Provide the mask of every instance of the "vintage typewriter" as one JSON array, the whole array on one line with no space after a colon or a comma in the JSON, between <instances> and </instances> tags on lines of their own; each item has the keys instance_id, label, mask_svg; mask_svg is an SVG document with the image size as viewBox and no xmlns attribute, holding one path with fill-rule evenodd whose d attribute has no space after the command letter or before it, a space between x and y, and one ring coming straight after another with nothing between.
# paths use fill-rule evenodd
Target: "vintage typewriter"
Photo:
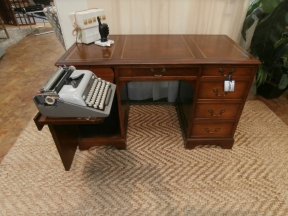
<instances>
[{"instance_id":1,"label":"vintage typewriter","mask_svg":"<svg viewBox=\"0 0 288 216\"><path fill-rule=\"evenodd\" d=\"M39 111L43 116L56 118L65 117L89 118L98 117L105 117L109 116L115 92L116 86L115 84L105 81L98 77L89 70L77 70L72 66L68 67L59 67L34 97L33 100Z\"/></svg>"}]
</instances>

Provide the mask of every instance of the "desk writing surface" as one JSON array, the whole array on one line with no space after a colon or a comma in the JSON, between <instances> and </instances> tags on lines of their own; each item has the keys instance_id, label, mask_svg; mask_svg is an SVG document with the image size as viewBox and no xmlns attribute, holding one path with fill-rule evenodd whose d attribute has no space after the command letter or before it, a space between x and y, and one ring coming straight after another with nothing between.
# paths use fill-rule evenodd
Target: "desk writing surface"
<instances>
[{"instance_id":1,"label":"desk writing surface","mask_svg":"<svg viewBox=\"0 0 288 216\"><path fill-rule=\"evenodd\" d=\"M238 44L225 35L111 35L110 38L116 42L110 47L102 47L98 46L93 43L88 45L84 44L75 44L61 57L57 63L57 65L104 65L125 65L154 64L217 64L221 63L238 64L259 64L258 60L240 47Z\"/></svg>"}]
</instances>

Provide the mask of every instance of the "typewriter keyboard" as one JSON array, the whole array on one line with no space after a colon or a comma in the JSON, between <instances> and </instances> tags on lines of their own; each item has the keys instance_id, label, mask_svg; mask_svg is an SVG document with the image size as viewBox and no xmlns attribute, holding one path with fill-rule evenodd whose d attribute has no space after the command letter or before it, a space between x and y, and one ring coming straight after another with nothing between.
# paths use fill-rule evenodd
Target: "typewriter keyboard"
<instances>
[{"instance_id":1,"label":"typewriter keyboard","mask_svg":"<svg viewBox=\"0 0 288 216\"><path fill-rule=\"evenodd\" d=\"M105 81L100 78L95 78L94 76L91 78L94 78L94 81L92 85L86 98L83 95L83 99L85 99L85 102L87 106L93 107L96 109L103 110L105 107L109 102L111 94L111 86L110 82Z\"/></svg>"}]
</instances>

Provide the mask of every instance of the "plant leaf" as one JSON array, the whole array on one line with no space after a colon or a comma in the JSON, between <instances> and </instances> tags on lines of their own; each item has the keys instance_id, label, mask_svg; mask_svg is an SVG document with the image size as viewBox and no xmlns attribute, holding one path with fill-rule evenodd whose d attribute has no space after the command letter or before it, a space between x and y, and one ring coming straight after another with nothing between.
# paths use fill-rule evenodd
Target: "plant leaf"
<instances>
[{"instance_id":1,"label":"plant leaf","mask_svg":"<svg viewBox=\"0 0 288 216\"><path fill-rule=\"evenodd\" d=\"M261 7L256 8L249 16L248 15L244 21L241 32L243 38L246 42L246 31L254 24L255 20L260 20L262 19L264 15L263 11Z\"/></svg>"},{"instance_id":2,"label":"plant leaf","mask_svg":"<svg viewBox=\"0 0 288 216\"><path fill-rule=\"evenodd\" d=\"M262 7L264 12L267 13L271 13L279 4L281 0L262 0Z\"/></svg>"},{"instance_id":3,"label":"plant leaf","mask_svg":"<svg viewBox=\"0 0 288 216\"><path fill-rule=\"evenodd\" d=\"M256 86L258 86L264 83L265 83L266 80L268 76L269 72L268 68L266 67L262 64L263 65L259 65L256 78Z\"/></svg>"},{"instance_id":4,"label":"plant leaf","mask_svg":"<svg viewBox=\"0 0 288 216\"><path fill-rule=\"evenodd\" d=\"M256 0L252 1L248 8L246 15L246 17L250 15L257 7L259 7L262 1L263 0Z\"/></svg>"},{"instance_id":5,"label":"plant leaf","mask_svg":"<svg viewBox=\"0 0 288 216\"><path fill-rule=\"evenodd\" d=\"M285 57L288 53L288 43L286 43L288 42L284 43L280 45L274 50L273 55L273 59L272 57L271 61L275 61L282 57Z\"/></svg>"},{"instance_id":6,"label":"plant leaf","mask_svg":"<svg viewBox=\"0 0 288 216\"><path fill-rule=\"evenodd\" d=\"M244 40L246 41L246 31L253 25L255 21L252 17L252 15L249 15L245 20L242 27L241 34Z\"/></svg>"},{"instance_id":7,"label":"plant leaf","mask_svg":"<svg viewBox=\"0 0 288 216\"><path fill-rule=\"evenodd\" d=\"M287 57L285 55L283 58L282 56L283 64L283 65L286 69L288 66L287 62L288 64Z\"/></svg>"},{"instance_id":8,"label":"plant leaf","mask_svg":"<svg viewBox=\"0 0 288 216\"><path fill-rule=\"evenodd\" d=\"M282 35L282 37L287 38L288 36L288 27L286 27Z\"/></svg>"},{"instance_id":9,"label":"plant leaf","mask_svg":"<svg viewBox=\"0 0 288 216\"><path fill-rule=\"evenodd\" d=\"M281 45L286 43L287 45L288 41L288 38L282 38L276 42L274 46L274 48L276 48Z\"/></svg>"},{"instance_id":10,"label":"plant leaf","mask_svg":"<svg viewBox=\"0 0 288 216\"><path fill-rule=\"evenodd\" d=\"M279 83L278 86L279 89L285 89L287 87L288 83L288 75L287 74L283 74Z\"/></svg>"},{"instance_id":11,"label":"plant leaf","mask_svg":"<svg viewBox=\"0 0 288 216\"><path fill-rule=\"evenodd\" d=\"M272 13L259 22L255 30L251 43L251 53L259 58L260 62L265 62L271 60L272 55L274 50L274 46L276 42L280 39L283 31L286 25L288 25L288 0L284 0L274 9Z\"/></svg>"}]
</instances>

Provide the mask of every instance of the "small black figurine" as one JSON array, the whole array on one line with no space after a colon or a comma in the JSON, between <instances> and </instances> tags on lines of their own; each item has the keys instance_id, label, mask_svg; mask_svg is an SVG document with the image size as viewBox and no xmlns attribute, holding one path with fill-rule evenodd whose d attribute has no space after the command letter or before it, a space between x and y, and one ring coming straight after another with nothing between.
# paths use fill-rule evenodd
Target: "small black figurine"
<instances>
[{"instance_id":1,"label":"small black figurine","mask_svg":"<svg viewBox=\"0 0 288 216\"><path fill-rule=\"evenodd\" d=\"M98 16L97 18L99 25L99 31L101 38L101 42L107 42L109 33L109 29L108 25L104 23L102 24L100 19Z\"/></svg>"}]
</instances>

